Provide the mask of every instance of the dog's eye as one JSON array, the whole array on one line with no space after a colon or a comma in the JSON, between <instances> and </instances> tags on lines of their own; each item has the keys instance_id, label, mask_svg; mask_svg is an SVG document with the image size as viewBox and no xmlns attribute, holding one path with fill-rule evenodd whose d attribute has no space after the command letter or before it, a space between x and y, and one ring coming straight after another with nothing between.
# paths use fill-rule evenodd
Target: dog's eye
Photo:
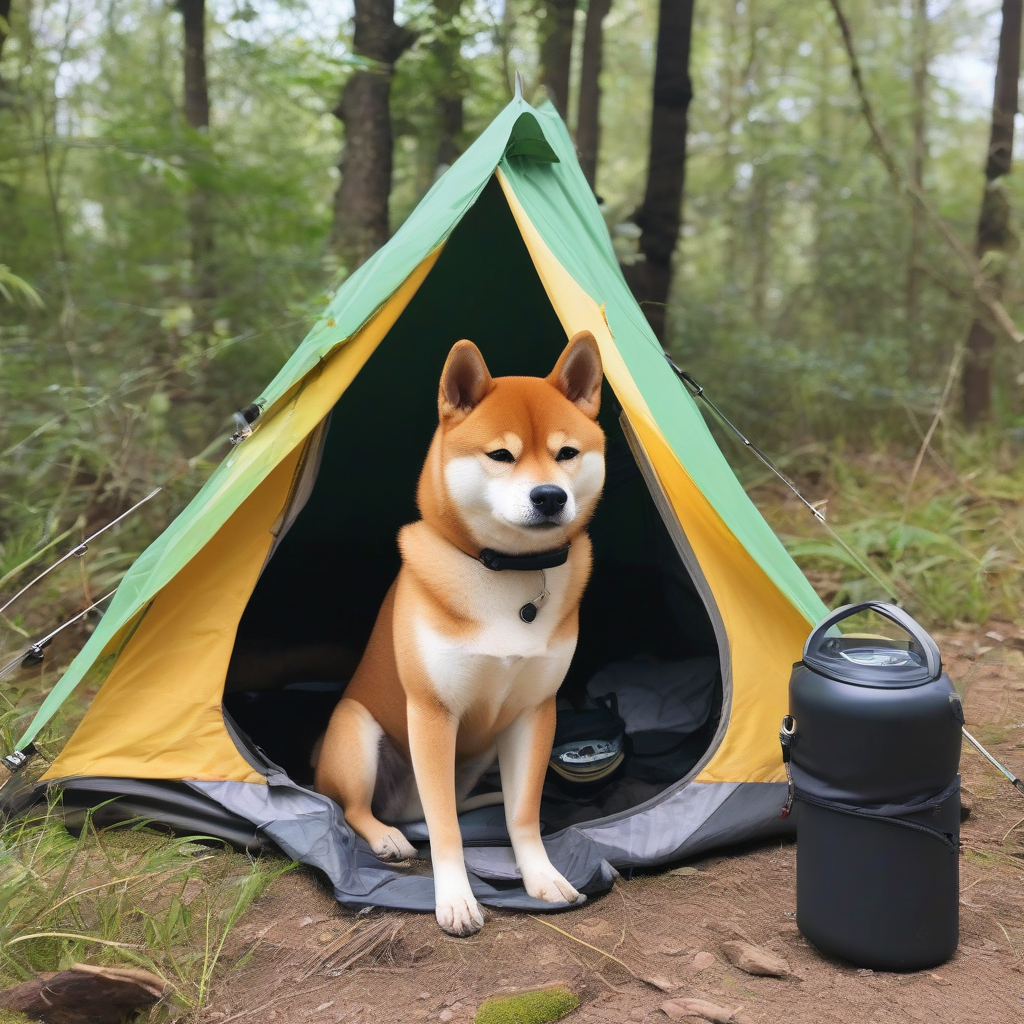
<instances>
[{"instance_id":1,"label":"dog's eye","mask_svg":"<svg viewBox=\"0 0 1024 1024\"><path fill-rule=\"evenodd\" d=\"M576 457L580 452L576 449L569 446L565 446L560 449L556 456L556 461L567 461Z\"/></svg>"},{"instance_id":2,"label":"dog's eye","mask_svg":"<svg viewBox=\"0 0 1024 1024\"><path fill-rule=\"evenodd\" d=\"M486 453L489 458L498 462L511 463L515 461L513 454L508 450L503 448Z\"/></svg>"}]
</instances>

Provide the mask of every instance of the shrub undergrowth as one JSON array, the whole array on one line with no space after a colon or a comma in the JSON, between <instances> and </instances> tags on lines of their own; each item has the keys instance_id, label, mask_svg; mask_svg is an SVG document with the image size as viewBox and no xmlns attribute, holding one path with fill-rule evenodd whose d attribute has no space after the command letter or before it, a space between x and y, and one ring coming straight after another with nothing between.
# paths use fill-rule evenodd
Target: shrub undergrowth
<instances>
[{"instance_id":1,"label":"shrub undergrowth","mask_svg":"<svg viewBox=\"0 0 1024 1024\"><path fill-rule=\"evenodd\" d=\"M866 455L842 447L806 446L779 461L808 499L822 505L828 524L855 553L856 559L822 529L804 507L770 474L745 469L747 490L825 601L832 606L867 599L897 600L928 626L953 626L958 623L984 623L992 619L1024 622L1024 461L1015 447L954 435L946 439L940 450L929 454L911 484L914 453L884 449ZM867 564L878 578L867 575L857 559Z\"/></svg>"}]
</instances>

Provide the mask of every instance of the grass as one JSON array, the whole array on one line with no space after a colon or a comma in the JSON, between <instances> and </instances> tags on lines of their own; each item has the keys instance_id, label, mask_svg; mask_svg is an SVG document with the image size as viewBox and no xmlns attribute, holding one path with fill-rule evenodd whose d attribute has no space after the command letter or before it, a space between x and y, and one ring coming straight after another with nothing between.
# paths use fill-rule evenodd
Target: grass
<instances>
[{"instance_id":1,"label":"grass","mask_svg":"<svg viewBox=\"0 0 1024 1024\"><path fill-rule=\"evenodd\" d=\"M228 850L154 832L140 822L98 831L89 820L77 838L68 833L50 808L31 818L0 824L0 987L8 987L44 971L57 971L78 963L141 967L162 977L174 990L167 1003L151 1011L151 1021L180 1019L206 1002L230 932L244 912L274 879L294 866L279 858L251 858Z\"/></svg>"},{"instance_id":2,"label":"grass","mask_svg":"<svg viewBox=\"0 0 1024 1024\"><path fill-rule=\"evenodd\" d=\"M809 500L824 502L828 524L884 582L885 586L866 575L856 562L775 479L761 474L746 481L750 494L827 604L834 605L872 598L891 600L894 593L902 605L929 626L952 626L959 622L983 624L994 618L1024 624L1024 462L1019 447L984 448L978 439L954 438L947 441L947 450L931 457L908 489L914 453L884 450L868 454L811 446L786 459L786 469Z\"/></svg>"}]
</instances>

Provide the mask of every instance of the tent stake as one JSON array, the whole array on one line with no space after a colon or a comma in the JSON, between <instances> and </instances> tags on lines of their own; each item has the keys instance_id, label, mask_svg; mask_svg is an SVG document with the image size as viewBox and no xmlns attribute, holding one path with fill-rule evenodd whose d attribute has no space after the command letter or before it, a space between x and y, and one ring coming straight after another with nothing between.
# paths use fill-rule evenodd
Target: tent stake
<instances>
[{"instance_id":1,"label":"tent stake","mask_svg":"<svg viewBox=\"0 0 1024 1024\"><path fill-rule=\"evenodd\" d=\"M963 735L975 748L985 758L1010 781L1015 788L1022 794L1024 794L1024 783L992 756L978 740L971 735L966 728L962 728Z\"/></svg>"}]
</instances>

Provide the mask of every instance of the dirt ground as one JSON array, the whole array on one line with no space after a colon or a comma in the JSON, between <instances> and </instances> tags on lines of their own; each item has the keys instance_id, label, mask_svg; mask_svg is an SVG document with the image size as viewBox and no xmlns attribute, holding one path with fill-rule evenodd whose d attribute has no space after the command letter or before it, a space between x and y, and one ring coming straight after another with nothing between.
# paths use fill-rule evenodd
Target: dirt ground
<instances>
[{"instance_id":1,"label":"dirt ground","mask_svg":"<svg viewBox=\"0 0 1024 1024\"><path fill-rule=\"evenodd\" d=\"M564 1019L573 1023L669 1020L661 1006L669 998L703 998L749 1021L878 1024L911 1020L1007 1024L1024 1020L1024 799L965 743L961 767L970 815L962 826L960 947L952 960L936 970L904 975L860 970L823 956L801 938L795 923L795 843L770 844L692 860L680 874L670 869L618 881L611 892L573 911L540 917L488 910L484 931L469 939L453 939L440 932L431 916L371 910L358 915L339 907L313 875L302 870L283 877L256 903L232 935L231 961L201 1018L202 1024L340 1022L471 1021L482 999L561 982L581 997L581 1007ZM981 629L936 635L949 672L964 694L968 728L1017 774L1024 775L1024 633L1009 624L993 623ZM791 973L785 978L752 977L727 962L722 945L737 938L756 943L784 959Z\"/></svg>"}]
</instances>

